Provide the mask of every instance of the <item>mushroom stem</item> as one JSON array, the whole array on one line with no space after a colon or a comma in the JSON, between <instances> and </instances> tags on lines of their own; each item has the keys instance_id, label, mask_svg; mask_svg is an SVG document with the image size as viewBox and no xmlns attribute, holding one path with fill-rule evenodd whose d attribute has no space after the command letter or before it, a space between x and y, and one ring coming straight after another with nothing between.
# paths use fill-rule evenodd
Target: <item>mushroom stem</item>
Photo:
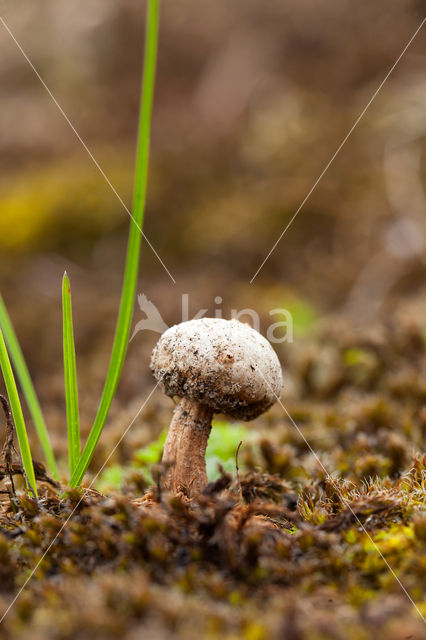
<instances>
[{"instance_id":1,"label":"mushroom stem","mask_svg":"<svg viewBox=\"0 0 426 640\"><path fill-rule=\"evenodd\" d=\"M162 461L171 464L165 479L165 488L172 491L179 491L183 489L189 496L193 497L201 492L207 483L205 456L208 440L210 434L213 411L208 407L188 399L184 397L175 409L166 440L163 453Z\"/></svg>"}]
</instances>

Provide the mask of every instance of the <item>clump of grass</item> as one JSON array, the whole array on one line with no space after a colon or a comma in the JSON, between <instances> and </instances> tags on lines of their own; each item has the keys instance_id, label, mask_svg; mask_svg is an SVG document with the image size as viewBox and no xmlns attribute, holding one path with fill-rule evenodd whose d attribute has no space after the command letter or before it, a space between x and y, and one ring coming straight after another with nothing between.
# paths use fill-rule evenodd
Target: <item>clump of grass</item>
<instances>
[{"instance_id":1,"label":"clump of grass","mask_svg":"<svg viewBox=\"0 0 426 640\"><path fill-rule=\"evenodd\" d=\"M55 479L59 480L59 473L50 440L47 428L36 392L17 337L2 297L0 294L0 325L9 354L14 366L17 376L19 382L24 395L40 442L42 447L47 464L49 470Z\"/></svg>"},{"instance_id":2,"label":"clump of grass","mask_svg":"<svg viewBox=\"0 0 426 640\"><path fill-rule=\"evenodd\" d=\"M146 34L143 77L137 147L133 204L121 298L115 334L110 361L98 411L83 451L80 453L77 380L69 278L65 275L63 282L63 328L65 388L69 451L70 483L72 487L80 486L91 460L109 413L120 378L128 346L136 289L147 187L150 133L158 40L159 12L159 0L147 0ZM1 350L1 363L15 422L23 463L31 489L36 493L34 474L27 434L17 390L7 352L6 343L41 443L49 469L57 479L58 469L50 443L46 426L31 378L5 306L0 297L0 326L5 334L5 343L2 335Z\"/></svg>"},{"instance_id":3,"label":"clump of grass","mask_svg":"<svg viewBox=\"0 0 426 640\"><path fill-rule=\"evenodd\" d=\"M37 497L37 490L34 470L31 453L21 405L17 388L3 335L0 328L0 363L10 403L22 459L22 464L26 475L26 479L29 490Z\"/></svg>"}]
</instances>

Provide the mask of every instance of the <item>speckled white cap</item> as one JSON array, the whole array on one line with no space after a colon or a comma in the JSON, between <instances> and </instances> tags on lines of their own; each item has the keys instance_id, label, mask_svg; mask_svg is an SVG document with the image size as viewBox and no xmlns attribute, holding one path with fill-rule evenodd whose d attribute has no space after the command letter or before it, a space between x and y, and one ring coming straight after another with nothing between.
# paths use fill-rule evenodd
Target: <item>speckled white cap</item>
<instances>
[{"instance_id":1,"label":"speckled white cap","mask_svg":"<svg viewBox=\"0 0 426 640\"><path fill-rule=\"evenodd\" d=\"M151 365L152 372L164 392L170 396L185 397L210 407L217 413L223 413L238 419L251 420L267 410L279 397L282 387L282 376L280 363L270 343L258 332L248 325L235 320L228 320L216 318L202 318L181 323L170 328L161 336L152 354Z\"/></svg>"}]
</instances>

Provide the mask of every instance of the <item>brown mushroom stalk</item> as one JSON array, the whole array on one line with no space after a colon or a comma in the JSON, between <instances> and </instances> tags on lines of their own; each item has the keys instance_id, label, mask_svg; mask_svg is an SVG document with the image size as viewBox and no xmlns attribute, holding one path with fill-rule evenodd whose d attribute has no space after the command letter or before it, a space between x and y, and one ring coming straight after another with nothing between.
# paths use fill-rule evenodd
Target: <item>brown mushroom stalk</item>
<instances>
[{"instance_id":1,"label":"brown mushroom stalk","mask_svg":"<svg viewBox=\"0 0 426 640\"><path fill-rule=\"evenodd\" d=\"M187 489L193 494L199 494L207 484L207 479L205 457L208 440L210 434L213 411L207 406L192 401L184 397L175 409L165 444L162 458L163 462L172 464L165 480L165 488L176 492Z\"/></svg>"}]
</instances>

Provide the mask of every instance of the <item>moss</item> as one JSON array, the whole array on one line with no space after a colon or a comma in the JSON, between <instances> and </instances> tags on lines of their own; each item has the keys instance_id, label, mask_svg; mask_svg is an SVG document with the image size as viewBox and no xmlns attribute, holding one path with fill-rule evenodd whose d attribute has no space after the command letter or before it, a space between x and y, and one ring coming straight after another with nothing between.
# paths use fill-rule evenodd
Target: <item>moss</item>
<instances>
[{"instance_id":1,"label":"moss","mask_svg":"<svg viewBox=\"0 0 426 640\"><path fill-rule=\"evenodd\" d=\"M380 367L380 374L368 392L360 378L348 377L343 360L339 385L306 397L302 393L285 405L316 452L318 459L284 413L272 412L267 420L259 420L259 432L217 423L213 454L229 464L195 504L180 496L168 496L162 489L161 449L164 435L143 449L137 449L110 472L124 488L107 497L95 490L83 495L67 488L57 495L41 483L39 503L20 495L17 512L12 511L6 495L2 504L0 550L2 584L0 606L6 607L72 512L71 517L5 621L5 633L23 640L78 638L128 638L145 636L193 639L199 638L288 637L304 640L354 638L373 640L379 627L382 639L396 640L408 633L420 640L424 631L421 619L395 579L396 574L419 609L425 597L426 569L424 550L426 535L426 455L413 452L423 432L422 395L392 392L387 367ZM344 338L327 335L334 354L342 354L352 348ZM306 367L291 366L296 389L304 389ZM239 452L240 482L235 477L235 453L240 439L247 443ZM417 371L422 353L406 358L406 366ZM390 352L396 339L389 328L388 344ZM306 349L315 362L311 344L294 348ZM323 338L319 338L319 353L323 352ZM386 356L376 351L378 362ZM332 475L328 477L317 458ZM359 336L352 347L359 349Z\"/></svg>"},{"instance_id":2,"label":"moss","mask_svg":"<svg viewBox=\"0 0 426 640\"><path fill-rule=\"evenodd\" d=\"M90 239L101 235L119 226L123 219L123 213L120 205L104 180L96 171L89 172L79 161L49 165L27 175L22 175L17 179L9 179L1 185L0 216L0 246L4 249L21 252L33 249L57 247L62 243L72 244L73 236L80 244L83 238ZM115 157L110 170L110 178L123 200L127 202L131 187L129 180L131 172Z\"/></svg>"}]
</instances>

